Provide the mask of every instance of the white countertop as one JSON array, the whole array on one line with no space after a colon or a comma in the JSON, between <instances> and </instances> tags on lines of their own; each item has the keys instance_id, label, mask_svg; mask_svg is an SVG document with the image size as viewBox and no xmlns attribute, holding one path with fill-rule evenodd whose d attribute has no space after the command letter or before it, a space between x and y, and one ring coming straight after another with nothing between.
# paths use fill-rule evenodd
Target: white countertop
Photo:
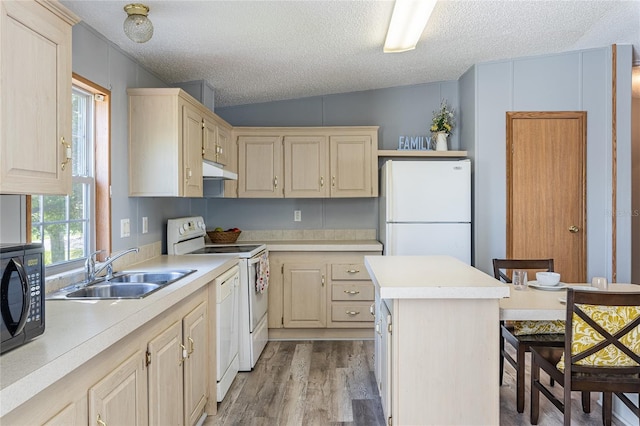
<instances>
[{"instance_id":1,"label":"white countertop","mask_svg":"<svg viewBox=\"0 0 640 426\"><path fill-rule=\"evenodd\" d=\"M483 299L508 297L510 291L509 287L481 271L453 257L447 256L365 256L365 264L374 283L380 290L381 299Z\"/></svg>"},{"instance_id":2,"label":"white countertop","mask_svg":"<svg viewBox=\"0 0 640 426\"><path fill-rule=\"evenodd\" d=\"M269 251L345 251L362 251L382 252L383 247L381 243L375 240L328 240L324 241L320 240L285 240L281 241L262 241L263 244L266 244Z\"/></svg>"},{"instance_id":3,"label":"white countertop","mask_svg":"<svg viewBox=\"0 0 640 426\"><path fill-rule=\"evenodd\" d=\"M6 414L138 328L207 284L220 274L237 263L237 256L211 256L185 255L181 256L162 256L128 267L128 271L143 271L177 269L196 269L196 272L142 299L90 301L48 300L45 304L45 333L32 341L0 356L0 418Z\"/></svg>"}]
</instances>

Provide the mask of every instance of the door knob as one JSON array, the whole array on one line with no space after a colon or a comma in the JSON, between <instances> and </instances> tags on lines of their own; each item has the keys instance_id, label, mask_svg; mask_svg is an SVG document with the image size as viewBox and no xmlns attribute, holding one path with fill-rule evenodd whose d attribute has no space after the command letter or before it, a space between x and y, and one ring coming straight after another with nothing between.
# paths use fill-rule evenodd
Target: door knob
<instances>
[{"instance_id":1,"label":"door knob","mask_svg":"<svg viewBox=\"0 0 640 426\"><path fill-rule=\"evenodd\" d=\"M573 233L577 233L579 230L579 228L577 226L573 225L569 227L569 232Z\"/></svg>"}]
</instances>

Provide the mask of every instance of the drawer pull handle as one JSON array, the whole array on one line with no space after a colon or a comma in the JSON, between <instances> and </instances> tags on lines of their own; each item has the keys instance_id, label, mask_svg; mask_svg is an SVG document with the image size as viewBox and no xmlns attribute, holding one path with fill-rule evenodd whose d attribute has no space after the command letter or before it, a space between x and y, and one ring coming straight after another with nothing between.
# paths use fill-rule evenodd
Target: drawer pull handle
<instances>
[{"instance_id":1,"label":"drawer pull handle","mask_svg":"<svg viewBox=\"0 0 640 426\"><path fill-rule=\"evenodd\" d=\"M361 312L357 311L346 311L344 312L348 315L354 316L359 314Z\"/></svg>"},{"instance_id":2,"label":"drawer pull handle","mask_svg":"<svg viewBox=\"0 0 640 426\"><path fill-rule=\"evenodd\" d=\"M360 292L356 290L344 290L344 293L348 294L353 295L359 294Z\"/></svg>"},{"instance_id":3,"label":"drawer pull handle","mask_svg":"<svg viewBox=\"0 0 640 426\"><path fill-rule=\"evenodd\" d=\"M182 366L184 362L188 357L188 353L186 348L184 345L180 344L181 350L181 357L178 365Z\"/></svg>"},{"instance_id":4,"label":"drawer pull handle","mask_svg":"<svg viewBox=\"0 0 640 426\"><path fill-rule=\"evenodd\" d=\"M375 316L375 303L373 303L372 305L371 303L369 310L371 315L374 316Z\"/></svg>"},{"instance_id":5,"label":"drawer pull handle","mask_svg":"<svg viewBox=\"0 0 640 426\"><path fill-rule=\"evenodd\" d=\"M98 426L107 426L107 423L103 421L100 415L98 413L96 422Z\"/></svg>"},{"instance_id":6,"label":"drawer pull handle","mask_svg":"<svg viewBox=\"0 0 640 426\"><path fill-rule=\"evenodd\" d=\"M194 340L190 337L188 337L189 345L189 349L188 354L189 356L193 353L195 348L194 347Z\"/></svg>"},{"instance_id":7,"label":"drawer pull handle","mask_svg":"<svg viewBox=\"0 0 640 426\"><path fill-rule=\"evenodd\" d=\"M325 276L326 275L322 274L321 279L321 286L324 287L325 283Z\"/></svg>"},{"instance_id":8,"label":"drawer pull handle","mask_svg":"<svg viewBox=\"0 0 640 426\"><path fill-rule=\"evenodd\" d=\"M323 187L324 187L324 177L321 176L320 179L320 186Z\"/></svg>"},{"instance_id":9,"label":"drawer pull handle","mask_svg":"<svg viewBox=\"0 0 640 426\"><path fill-rule=\"evenodd\" d=\"M355 269L351 269L346 271L348 273L359 273L360 271Z\"/></svg>"},{"instance_id":10,"label":"drawer pull handle","mask_svg":"<svg viewBox=\"0 0 640 426\"><path fill-rule=\"evenodd\" d=\"M71 145L67 142L66 141L64 137L61 137L61 143L64 147L65 151L65 156L64 160L61 164L61 170L64 171L67 165L72 159L72 150Z\"/></svg>"}]
</instances>

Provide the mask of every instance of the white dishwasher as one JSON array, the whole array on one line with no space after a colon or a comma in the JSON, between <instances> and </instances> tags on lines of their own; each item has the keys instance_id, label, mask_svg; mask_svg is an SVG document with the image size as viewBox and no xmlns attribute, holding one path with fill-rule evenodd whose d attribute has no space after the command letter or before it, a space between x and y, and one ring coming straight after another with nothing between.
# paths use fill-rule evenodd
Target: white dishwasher
<instances>
[{"instance_id":1,"label":"white dishwasher","mask_svg":"<svg viewBox=\"0 0 640 426\"><path fill-rule=\"evenodd\" d=\"M239 288L240 284L239 267L235 266L215 279L217 312L216 316L217 330L216 342L217 350L217 401L221 402L226 394L239 370L239 358L238 354L239 342Z\"/></svg>"}]
</instances>

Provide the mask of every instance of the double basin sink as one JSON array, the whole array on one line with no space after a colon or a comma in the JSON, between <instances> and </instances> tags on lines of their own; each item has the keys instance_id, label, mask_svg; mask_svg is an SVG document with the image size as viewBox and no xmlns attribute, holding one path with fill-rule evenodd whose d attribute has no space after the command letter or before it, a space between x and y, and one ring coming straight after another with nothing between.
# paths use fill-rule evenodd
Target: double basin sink
<instances>
[{"instance_id":1,"label":"double basin sink","mask_svg":"<svg viewBox=\"0 0 640 426\"><path fill-rule=\"evenodd\" d=\"M100 278L88 283L75 284L61 289L46 297L47 299L58 300L83 300L126 299L136 299L145 297L158 290L187 276L197 270L173 270L171 271L143 272L123 272L114 274L111 279Z\"/></svg>"}]
</instances>

